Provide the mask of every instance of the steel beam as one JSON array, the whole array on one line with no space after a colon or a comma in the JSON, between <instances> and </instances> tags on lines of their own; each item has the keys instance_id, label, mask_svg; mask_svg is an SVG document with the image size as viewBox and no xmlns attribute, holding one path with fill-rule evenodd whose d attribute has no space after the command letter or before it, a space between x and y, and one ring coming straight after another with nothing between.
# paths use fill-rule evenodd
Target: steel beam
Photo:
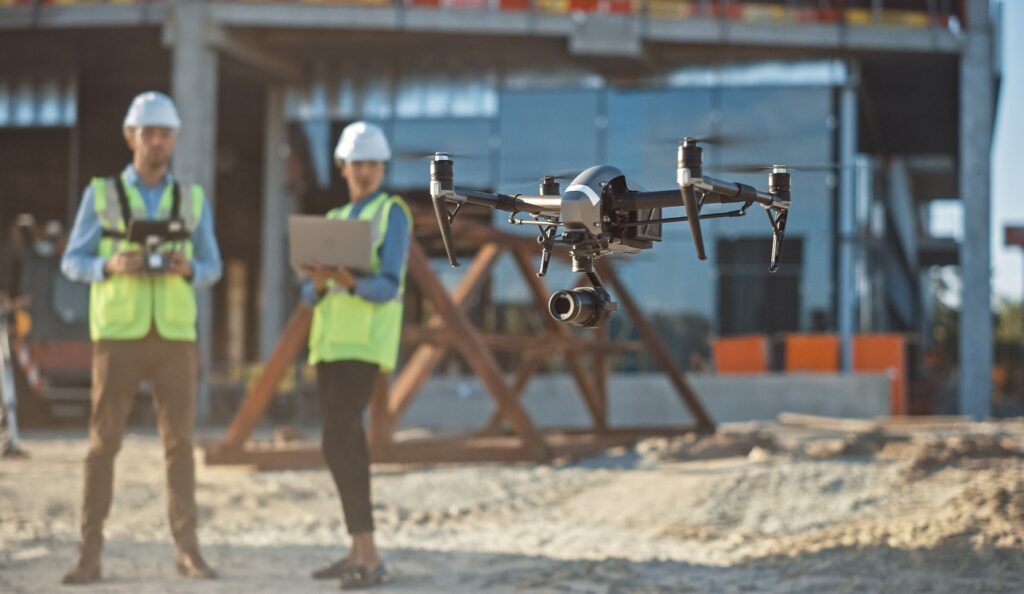
<instances>
[{"instance_id":1,"label":"steel beam","mask_svg":"<svg viewBox=\"0 0 1024 594\"><path fill-rule=\"evenodd\" d=\"M287 217L292 211L292 201L287 189L284 150L287 150L286 126L284 115L284 89L273 85L267 89L264 124L263 176L260 287L260 298L258 302L260 359L264 360L270 356L284 323L286 314L286 291L292 286L289 282L289 265L287 261Z\"/></svg>"},{"instance_id":2,"label":"steel beam","mask_svg":"<svg viewBox=\"0 0 1024 594\"><path fill-rule=\"evenodd\" d=\"M837 322L840 341L840 368L845 374L852 371L853 354L852 349L857 299L855 284L856 254L856 175L855 164L858 141L858 74L854 65L847 63L847 81L840 89L839 163L841 167L839 171L840 182L838 199L839 219L838 246L839 252L837 298Z\"/></svg>"},{"instance_id":3,"label":"steel beam","mask_svg":"<svg viewBox=\"0 0 1024 594\"><path fill-rule=\"evenodd\" d=\"M209 19L208 1L204 0L180 0L173 5L172 64L172 94L182 120L173 166L176 179L199 184L203 187L211 212L215 212L216 196L216 152L218 57L206 43L206 30ZM210 288L196 291L198 306L198 342L200 362L199 385L196 410L198 423L202 424L208 420L210 409L209 388L207 380L212 358L213 307Z\"/></svg>"},{"instance_id":4,"label":"steel beam","mask_svg":"<svg viewBox=\"0 0 1024 594\"><path fill-rule=\"evenodd\" d=\"M991 25L988 0L967 0L966 42L960 64L960 183L963 217L963 236L961 251L962 304L960 318L960 386L959 395L960 413L981 420L990 414L992 397L993 333L991 310L991 225L990 176L993 115L995 105Z\"/></svg>"}]
</instances>

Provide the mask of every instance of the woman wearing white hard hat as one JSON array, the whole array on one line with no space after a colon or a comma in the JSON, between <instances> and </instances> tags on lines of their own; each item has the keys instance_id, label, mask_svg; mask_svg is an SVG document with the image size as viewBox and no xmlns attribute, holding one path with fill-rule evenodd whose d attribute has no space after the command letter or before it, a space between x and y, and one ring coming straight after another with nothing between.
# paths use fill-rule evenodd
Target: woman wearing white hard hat
<instances>
[{"instance_id":1,"label":"woman wearing white hard hat","mask_svg":"<svg viewBox=\"0 0 1024 594\"><path fill-rule=\"evenodd\" d=\"M342 589L362 589L388 581L389 575L379 557L375 544L370 489L370 459L362 418L372 396L379 374L395 368L401 332L406 265L411 235L411 213L402 198L379 190L392 153L382 129L371 123L356 122L344 128L335 150L335 160L348 187L350 202L327 213L328 218L367 220L375 230L371 274L357 277L344 268L330 269L318 265L304 270L309 278L303 289L303 299L315 309L309 339L310 363L316 366L323 431L322 451L339 493L352 546L346 557L312 573L315 579L341 578Z\"/></svg>"}]
</instances>

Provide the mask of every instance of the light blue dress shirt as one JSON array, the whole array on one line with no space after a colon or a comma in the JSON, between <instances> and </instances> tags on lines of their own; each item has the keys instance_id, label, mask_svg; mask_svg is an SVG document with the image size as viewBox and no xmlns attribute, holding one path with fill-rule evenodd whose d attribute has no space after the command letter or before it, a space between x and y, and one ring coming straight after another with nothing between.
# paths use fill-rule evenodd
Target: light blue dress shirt
<instances>
[{"instance_id":1,"label":"light blue dress shirt","mask_svg":"<svg viewBox=\"0 0 1024 594\"><path fill-rule=\"evenodd\" d=\"M97 255L102 232L102 225L95 211L95 201L92 184L86 187L67 246L61 262L61 271L72 281L88 283L100 282L106 278L104 270L107 258ZM209 286L218 281L222 274L222 262L215 234L209 201L204 200L202 212L199 223L190 236L193 245L192 272L191 282L196 289ZM129 164L123 171L124 180L137 188L145 204L149 217L155 219L165 188L174 181L170 170L155 186L148 186L140 178L133 165Z\"/></svg>"},{"instance_id":2,"label":"light blue dress shirt","mask_svg":"<svg viewBox=\"0 0 1024 594\"><path fill-rule=\"evenodd\" d=\"M374 303L384 303L395 298L400 289L402 272L405 267L410 244L410 222L403 208L391 208L388 215L387 231L378 252L380 260L380 274L357 277L354 294ZM320 299L312 282L307 280L302 285L302 298L309 306L315 306ZM347 219L358 219L359 213L381 193L355 203L348 214Z\"/></svg>"}]
</instances>

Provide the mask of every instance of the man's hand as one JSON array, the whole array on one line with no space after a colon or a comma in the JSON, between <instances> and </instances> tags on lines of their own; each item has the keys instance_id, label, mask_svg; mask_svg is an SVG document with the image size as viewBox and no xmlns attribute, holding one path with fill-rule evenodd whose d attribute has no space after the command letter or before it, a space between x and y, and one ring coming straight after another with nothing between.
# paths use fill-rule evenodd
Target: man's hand
<instances>
[{"instance_id":1,"label":"man's hand","mask_svg":"<svg viewBox=\"0 0 1024 594\"><path fill-rule=\"evenodd\" d=\"M333 280L337 284L345 288L350 290L356 286L356 278L344 267L335 268L325 267L318 263L315 263L311 266L302 267L302 271L311 279L317 291L321 293L325 291L327 287L327 280Z\"/></svg>"},{"instance_id":2,"label":"man's hand","mask_svg":"<svg viewBox=\"0 0 1024 594\"><path fill-rule=\"evenodd\" d=\"M104 268L105 272L108 276L119 275L137 275L142 269L143 261L141 253L137 252L118 252L112 256L107 260Z\"/></svg>"},{"instance_id":3,"label":"man's hand","mask_svg":"<svg viewBox=\"0 0 1024 594\"><path fill-rule=\"evenodd\" d=\"M191 279L193 271L190 260L181 252L172 252L170 256L168 271L171 274L176 274L181 276L186 279Z\"/></svg>"}]
</instances>

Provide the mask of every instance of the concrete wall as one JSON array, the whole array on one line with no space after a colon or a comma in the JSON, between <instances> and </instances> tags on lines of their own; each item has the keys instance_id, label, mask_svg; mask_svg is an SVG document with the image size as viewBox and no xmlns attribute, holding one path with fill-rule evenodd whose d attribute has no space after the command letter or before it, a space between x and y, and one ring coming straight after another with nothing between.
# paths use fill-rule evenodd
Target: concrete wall
<instances>
[{"instance_id":1,"label":"concrete wall","mask_svg":"<svg viewBox=\"0 0 1024 594\"><path fill-rule=\"evenodd\" d=\"M883 375L832 375L808 374L729 376L692 374L687 377L715 422L726 422L774 419L781 411L841 417L866 418L889 414L889 379ZM401 423L404 427L469 428L483 425L494 409L493 401L475 377L431 378ZM689 416L666 378L660 374L614 374L609 379L611 425L662 425L690 423ZM563 373L535 377L523 395L525 404L537 425L589 426L589 419L571 376Z\"/></svg>"}]
</instances>

